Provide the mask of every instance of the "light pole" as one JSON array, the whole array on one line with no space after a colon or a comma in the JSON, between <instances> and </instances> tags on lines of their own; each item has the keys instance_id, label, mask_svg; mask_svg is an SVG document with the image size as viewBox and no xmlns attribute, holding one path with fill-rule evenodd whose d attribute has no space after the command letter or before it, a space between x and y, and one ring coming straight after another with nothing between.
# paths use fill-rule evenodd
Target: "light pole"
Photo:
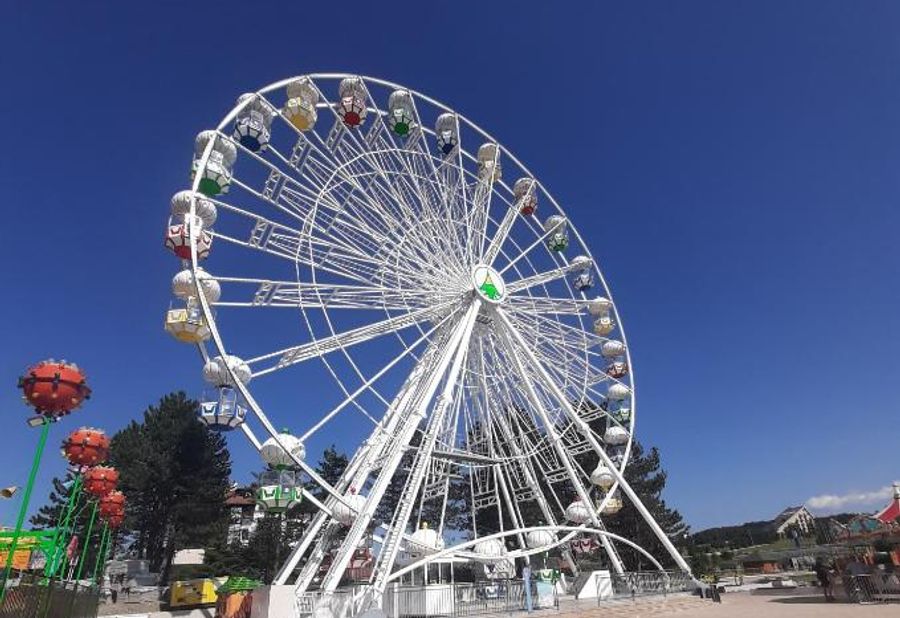
<instances>
[{"instance_id":1,"label":"light pole","mask_svg":"<svg viewBox=\"0 0 900 618\"><path fill-rule=\"evenodd\" d=\"M49 360L40 362L28 369L25 376L20 377L18 387L22 389L25 401L34 408L37 415L27 420L29 426L42 428L17 519L16 525L7 555L0 594L0 608L5 603L7 585L25 518L27 514L31 495L37 473L52 423L77 408L90 394L84 374L77 366L71 363Z\"/></svg>"},{"instance_id":2,"label":"light pole","mask_svg":"<svg viewBox=\"0 0 900 618\"><path fill-rule=\"evenodd\" d=\"M27 513L31 494L36 476L49 433L49 427L53 421L47 417L42 417L40 438L35 453L16 523L14 533L9 548L5 565L2 590L0 590L0 607L5 600L6 586L14 562L14 558L25 517Z\"/></svg>"}]
</instances>

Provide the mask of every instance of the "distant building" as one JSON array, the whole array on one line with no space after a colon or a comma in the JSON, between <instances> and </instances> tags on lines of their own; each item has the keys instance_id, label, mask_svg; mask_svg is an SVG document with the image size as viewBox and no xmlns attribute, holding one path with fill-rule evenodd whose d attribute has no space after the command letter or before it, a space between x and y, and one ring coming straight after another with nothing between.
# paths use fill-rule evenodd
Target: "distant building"
<instances>
[{"instance_id":1,"label":"distant building","mask_svg":"<svg viewBox=\"0 0 900 618\"><path fill-rule=\"evenodd\" d=\"M205 557L205 549L199 548L193 549L185 549L177 550L174 555L172 561L172 565L199 565L204 563Z\"/></svg>"},{"instance_id":2,"label":"distant building","mask_svg":"<svg viewBox=\"0 0 900 618\"><path fill-rule=\"evenodd\" d=\"M789 507L781 512L772 522L771 525L775 533L779 537L786 537L791 528L797 528L804 537L815 531L816 526L814 517L803 505Z\"/></svg>"},{"instance_id":3,"label":"distant building","mask_svg":"<svg viewBox=\"0 0 900 618\"><path fill-rule=\"evenodd\" d=\"M227 536L227 544L238 543L246 545L256 528L258 521L264 517L264 512L256 503L253 489L248 487L233 486L226 495L225 504L229 510L230 518Z\"/></svg>"}]
</instances>

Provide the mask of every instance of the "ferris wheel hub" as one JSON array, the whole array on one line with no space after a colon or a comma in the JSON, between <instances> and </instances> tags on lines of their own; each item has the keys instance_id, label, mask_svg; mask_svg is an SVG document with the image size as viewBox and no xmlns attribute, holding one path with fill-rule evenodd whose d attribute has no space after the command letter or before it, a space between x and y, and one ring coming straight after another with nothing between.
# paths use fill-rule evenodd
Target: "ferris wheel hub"
<instances>
[{"instance_id":1,"label":"ferris wheel hub","mask_svg":"<svg viewBox=\"0 0 900 618\"><path fill-rule=\"evenodd\" d=\"M473 267L471 279L476 294L489 303L498 304L504 301L506 296L506 286L500 274L492 267L484 264L480 264Z\"/></svg>"}]
</instances>

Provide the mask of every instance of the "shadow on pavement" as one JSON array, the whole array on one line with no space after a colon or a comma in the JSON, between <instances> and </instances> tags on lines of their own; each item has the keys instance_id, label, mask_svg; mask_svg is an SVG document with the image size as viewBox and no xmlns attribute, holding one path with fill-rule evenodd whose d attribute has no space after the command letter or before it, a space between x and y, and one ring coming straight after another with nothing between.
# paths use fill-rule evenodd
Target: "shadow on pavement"
<instances>
[{"instance_id":1,"label":"shadow on pavement","mask_svg":"<svg viewBox=\"0 0 900 618\"><path fill-rule=\"evenodd\" d=\"M839 601L826 601L823 596L794 596L792 597L772 598L769 602L787 604L841 604Z\"/></svg>"}]
</instances>

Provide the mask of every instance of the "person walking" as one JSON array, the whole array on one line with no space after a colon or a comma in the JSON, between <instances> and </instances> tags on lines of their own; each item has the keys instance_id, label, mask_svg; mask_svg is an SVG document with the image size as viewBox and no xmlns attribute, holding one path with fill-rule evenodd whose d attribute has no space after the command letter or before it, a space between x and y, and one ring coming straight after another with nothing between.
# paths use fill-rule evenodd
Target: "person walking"
<instances>
[{"instance_id":1,"label":"person walking","mask_svg":"<svg viewBox=\"0 0 900 618\"><path fill-rule=\"evenodd\" d=\"M822 589L827 602L831 602L835 600L831 570L822 558L817 558L815 566L815 572L820 585Z\"/></svg>"}]
</instances>

